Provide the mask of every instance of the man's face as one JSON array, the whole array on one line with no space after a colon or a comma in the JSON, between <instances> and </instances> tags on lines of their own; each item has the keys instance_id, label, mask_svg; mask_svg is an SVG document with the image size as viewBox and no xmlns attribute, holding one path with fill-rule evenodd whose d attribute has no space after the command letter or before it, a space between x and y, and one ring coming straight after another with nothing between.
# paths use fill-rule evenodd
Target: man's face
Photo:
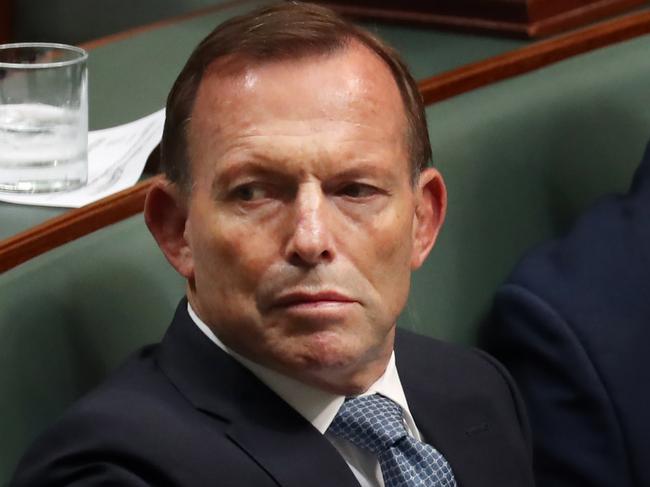
<instances>
[{"instance_id":1,"label":"man's face","mask_svg":"<svg viewBox=\"0 0 650 487\"><path fill-rule=\"evenodd\" d=\"M353 389L381 374L392 349L395 321L406 302L412 268L419 265L423 257L413 254L417 223L416 208L422 191L412 185L405 141L405 115L398 90L386 66L364 47L353 46L331 56L270 63L247 68L232 76L217 75L218 65L207 71L198 91L188 137L193 184L189 198L184 233L189 264L182 271L188 279L188 297L194 309L226 345L246 357L305 382L335 391L343 378Z\"/></svg>"}]
</instances>

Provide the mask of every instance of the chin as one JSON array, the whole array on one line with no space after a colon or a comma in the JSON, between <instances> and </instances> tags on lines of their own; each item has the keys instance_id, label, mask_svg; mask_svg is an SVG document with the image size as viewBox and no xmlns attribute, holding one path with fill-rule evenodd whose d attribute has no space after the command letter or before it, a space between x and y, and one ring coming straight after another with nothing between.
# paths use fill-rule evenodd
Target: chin
<instances>
[{"instance_id":1,"label":"chin","mask_svg":"<svg viewBox=\"0 0 650 487\"><path fill-rule=\"evenodd\" d=\"M318 332L296 338L293 339L292 350L288 351L287 357L291 357L296 366L309 369L326 367L337 368L342 367L349 363L354 359L355 353L355 346L336 334L331 332Z\"/></svg>"},{"instance_id":2,"label":"chin","mask_svg":"<svg viewBox=\"0 0 650 487\"><path fill-rule=\"evenodd\" d=\"M370 347L354 337L329 333L319 333L302 338L301 343L284 357L291 357L290 363L286 363L286 368L303 381L327 389L348 395L364 392L383 372L391 353L384 357L384 347L378 345ZM373 379L367 384L369 377Z\"/></svg>"}]
</instances>

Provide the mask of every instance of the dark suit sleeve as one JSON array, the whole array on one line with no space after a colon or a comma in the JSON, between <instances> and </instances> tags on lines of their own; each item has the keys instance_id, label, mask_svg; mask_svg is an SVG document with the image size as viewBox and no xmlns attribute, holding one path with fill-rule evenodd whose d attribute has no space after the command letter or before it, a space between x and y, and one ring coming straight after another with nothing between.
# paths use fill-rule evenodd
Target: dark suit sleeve
<instances>
[{"instance_id":1,"label":"dark suit sleeve","mask_svg":"<svg viewBox=\"0 0 650 487\"><path fill-rule=\"evenodd\" d=\"M111 395L108 401L103 394L92 394L71 408L33 443L22 458L9 487L117 486L134 487L179 485L173 467L177 459L187 451L177 447L184 441L174 430L166 431L165 426L172 418L168 415L163 415L165 408L150 402L139 403L131 394Z\"/></svg>"},{"instance_id":2,"label":"dark suit sleeve","mask_svg":"<svg viewBox=\"0 0 650 487\"><path fill-rule=\"evenodd\" d=\"M511 372L524 398L530 418L534 441L534 460L537 485L541 487L605 487L630 485L628 468L625 463L624 441L614 408L597 370L582 342L569 323L551 306L538 296L520 285L509 284L502 287L496 297L492 312L482 332L481 345L505 365Z\"/></svg>"},{"instance_id":3,"label":"dark suit sleeve","mask_svg":"<svg viewBox=\"0 0 650 487\"><path fill-rule=\"evenodd\" d=\"M511 403L516 415L523 439L528 451L528 459L532 458L532 436L528 417L524 401L513 378L506 368L497 360L490 355L479 349L475 350L496 369L506 384L510 393Z\"/></svg>"},{"instance_id":4,"label":"dark suit sleeve","mask_svg":"<svg viewBox=\"0 0 650 487\"><path fill-rule=\"evenodd\" d=\"M62 487L117 487L121 486L128 487L152 487L156 485L146 481L127 468L110 461L96 461L69 469L63 469L53 476L47 475L45 471L33 472L28 470L21 472L19 476L12 481L11 487L31 487L35 486Z\"/></svg>"},{"instance_id":5,"label":"dark suit sleeve","mask_svg":"<svg viewBox=\"0 0 650 487\"><path fill-rule=\"evenodd\" d=\"M156 469L124 448L116 448L109 442L105 442L87 433L95 430L95 426L83 421L65 421L52 429L31 447L21 461L9 487L23 487L46 486L51 487L112 486L139 487L165 485L161 476L156 473Z\"/></svg>"}]
</instances>

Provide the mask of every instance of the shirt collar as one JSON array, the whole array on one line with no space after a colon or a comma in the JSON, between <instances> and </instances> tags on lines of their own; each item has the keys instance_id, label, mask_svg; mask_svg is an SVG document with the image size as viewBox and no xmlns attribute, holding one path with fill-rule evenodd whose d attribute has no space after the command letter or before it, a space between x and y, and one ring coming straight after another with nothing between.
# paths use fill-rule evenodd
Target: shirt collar
<instances>
[{"instance_id":1,"label":"shirt collar","mask_svg":"<svg viewBox=\"0 0 650 487\"><path fill-rule=\"evenodd\" d=\"M305 418L322 434L326 432L346 397L334 394L313 387L272 370L240 355L225 345L203 321L197 315L188 302L187 308L190 316L198 328L213 342L249 370L260 380ZM394 351L384 373L363 395L380 394L392 400L401 406L404 412L404 417L407 427L413 432L417 431L406 400L396 367Z\"/></svg>"}]
</instances>

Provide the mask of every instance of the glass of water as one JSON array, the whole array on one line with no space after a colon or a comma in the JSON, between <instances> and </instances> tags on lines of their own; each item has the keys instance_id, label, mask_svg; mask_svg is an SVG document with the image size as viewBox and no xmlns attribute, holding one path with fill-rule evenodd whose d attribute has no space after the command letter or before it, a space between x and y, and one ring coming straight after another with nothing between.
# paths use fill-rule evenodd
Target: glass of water
<instances>
[{"instance_id":1,"label":"glass of water","mask_svg":"<svg viewBox=\"0 0 650 487\"><path fill-rule=\"evenodd\" d=\"M35 193L70 190L85 184L87 177L87 142L88 120L86 51L78 47L51 43L16 43L0 45L0 191Z\"/></svg>"}]
</instances>

